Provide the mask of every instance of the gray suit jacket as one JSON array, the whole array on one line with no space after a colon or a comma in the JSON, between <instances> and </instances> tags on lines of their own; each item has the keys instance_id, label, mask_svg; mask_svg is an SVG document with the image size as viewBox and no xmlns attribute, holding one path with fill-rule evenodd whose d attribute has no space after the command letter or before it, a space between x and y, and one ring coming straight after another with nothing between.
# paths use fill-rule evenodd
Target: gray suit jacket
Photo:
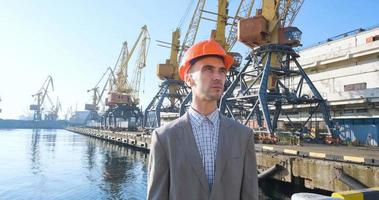
<instances>
[{"instance_id":1,"label":"gray suit jacket","mask_svg":"<svg viewBox=\"0 0 379 200\"><path fill-rule=\"evenodd\" d=\"M195 140L189 120L188 113L164 126L157 129L152 133L152 139L150 153L147 199L156 200L236 200L240 199L247 200L258 200L258 183L253 136L252 130L222 115L220 120L219 139L216 160L215 181L210 192L201 159Z\"/></svg>"}]
</instances>

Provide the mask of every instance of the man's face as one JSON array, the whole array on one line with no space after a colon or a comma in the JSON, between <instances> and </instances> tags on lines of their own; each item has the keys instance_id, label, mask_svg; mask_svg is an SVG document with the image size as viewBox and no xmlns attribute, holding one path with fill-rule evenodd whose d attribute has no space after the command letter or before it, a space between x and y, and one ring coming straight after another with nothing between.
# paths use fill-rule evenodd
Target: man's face
<instances>
[{"instance_id":1,"label":"man's face","mask_svg":"<svg viewBox=\"0 0 379 200\"><path fill-rule=\"evenodd\" d=\"M219 100L223 92L226 75L227 70L222 59L222 58L211 56L200 59L192 65L187 73L186 78L186 82L191 88L193 93L198 99L208 101L215 101Z\"/></svg>"}]
</instances>

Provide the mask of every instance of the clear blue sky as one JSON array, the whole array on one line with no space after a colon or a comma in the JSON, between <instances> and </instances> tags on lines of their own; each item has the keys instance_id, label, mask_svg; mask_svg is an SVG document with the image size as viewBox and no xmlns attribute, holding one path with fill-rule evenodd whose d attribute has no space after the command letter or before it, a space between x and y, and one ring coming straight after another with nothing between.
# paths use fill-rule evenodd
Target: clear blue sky
<instances>
[{"instance_id":1,"label":"clear blue sky","mask_svg":"<svg viewBox=\"0 0 379 200\"><path fill-rule=\"evenodd\" d=\"M172 32L178 25L190 1L179 0L175 1L164 0L158 1L148 1L116 0L112 1L88 0L76 1L72 0L62 1L37 0L33 1L21 0L8 1L0 0L0 92L2 112L0 118L17 118L28 113L29 105L33 103L31 95L37 92L48 75L52 76L54 80L55 92L50 95L54 98L58 95L61 100L63 108L61 115L65 113L69 106L77 106L78 110L84 110L84 104L90 102L91 96L86 90L93 87L108 66L113 66L121 49L123 40L133 45L142 26L147 25L152 39L146 67L144 73L144 81L141 86L141 96L143 109L158 90L159 81L155 74L157 64L162 62L169 57L169 50L157 46L156 40L170 41ZM330 37L358 28L379 25L379 3L374 0L349 1L337 0L306 0L297 17L294 24L303 31L302 43L306 46L325 40ZM198 40L208 38L211 29L216 25L209 21L201 21ZM217 1L209 0L206 4L206 10L217 12ZM234 14L237 1L230 1L230 15ZM242 53L248 50L241 45L237 45L236 49ZM128 67L133 68L135 62L133 58ZM182 30L186 30L188 25L185 23ZM261 1L256 1L257 6Z\"/></svg>"}]
</instances>

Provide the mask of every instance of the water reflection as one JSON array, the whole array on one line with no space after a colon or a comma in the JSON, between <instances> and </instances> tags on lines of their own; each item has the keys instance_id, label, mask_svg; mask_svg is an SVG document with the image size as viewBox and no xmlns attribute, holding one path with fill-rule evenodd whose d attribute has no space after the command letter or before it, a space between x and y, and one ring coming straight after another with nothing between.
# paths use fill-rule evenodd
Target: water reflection
<instances>
[{"instance_id":1,"label":"water reflection","mask_svg":"<svg viewBox=\"0 0 379 200\"><path fill-rule=\"evenodd\" d=\"M0 197L6 199L145 199L147 176L147 155L115 144L62 130L0 130L0 153L0 173Z\"/></svg>"},{"instance_id":2,"label":"water reflection","mask_svg":"<svg viewBox=\"0 0 379 200\"><path fill-rule=\"evenodd\" d=\"M43 134L42 137L45 142L44 142L48 148L48 150L53 152L53 156L54 154L56 143L56 136L57 138L56 130L49 130L48 134ZM32 130L35 131L41 131L38 129L36 130Z\"/></svg>"},{"instance_id":3,"label":"water reflection","mask_svg":"<svg viewBox=\"0 0 379 200\"><path fill-rule=\"evenodd\" d=\"M101 168L102 174L103 184L100 186L105 193L109 195L108 198L113 199L123 199L123 197L127 197L129 199L141 199L146 190L146 173L147 155L143 153L112 143L94 138L88 138L88 152L87 156L89 165L87 166L93 169L94 159L93 152L95 147L99 148L99 153L102 157L102 164ZM138 196L135 191L140 191Z\"/></svg>"},{"instance_id":4,"label":"water reflection","mask_svg":"<svg viewBox=\"0 0 379 200\"><path fill-rule=\"evenodd\" d=\"M34 129L33 131L32 129L31 146L30 144L31 149L30 153L31 167L32 173L35 175L41 173L40 164L40 157L39 146L40 134L40 130L38 129Z\"/></svg>"},{"instance_id":5,"label":"water reflection","mask_svg":"<svg viewBox=\"0 0 379 200\"><path fill-rule=\"evenodd\" d=\"M63 130L0 130L0 199L26 199L30 200L59 199L138 199L145 199L147 184L147 170L148 154L102 140L77 134ZM261 183L264 188L260 194L260 199L289 199L287 195L283 195L281 189L290 193L293 189L281 185L276 187L272 182Z\"/></svg>"}]
</instances>

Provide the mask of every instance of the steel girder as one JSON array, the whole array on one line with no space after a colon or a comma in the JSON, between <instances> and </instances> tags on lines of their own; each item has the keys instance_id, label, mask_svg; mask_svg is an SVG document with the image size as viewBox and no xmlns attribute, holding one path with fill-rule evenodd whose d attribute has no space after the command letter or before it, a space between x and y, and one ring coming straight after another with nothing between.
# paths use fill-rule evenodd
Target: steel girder
<instances>
[{"instance_id":1,"label":"steel girder","mask_svg":"<svg viewBox=\"0 0 379 200\"><path fill-rule=\"evenodd\" d=\"M179 113L180 106L187 95L188 91L187 87L183 81L171 79L167 79L161 83L160 88L158 92L149 104L145 111L144 116L144 128L151 130L161 126L161 113ZM170 88L174 88L170 92Z\"/></svg>"},{"instance_id":2,"label":"steel girder","mask_svg":"<svg viewBox=\"0 0 379 200\"><path fill-rule=\"evenodd\" d=\"M107 109L107 110L102 117L102 124L106 127L112 127L112 126L116 128L116 119L119 118L123 119L129 122L130 122L133 117L135 118L136 124L141 123L143 115L141 109L134 105L122 104L118 104L120 105L115 105ZM138 128L137 127L133 127L131 126L127 128L134 130Z\"/></svg>"},{"instance_id":3,"label":"steel girder","mask_svg":"<svg viewBox=\"0 0 379 200\"><path fill-rule=\"evenodd\" d=\"M332 122L327 104L300 65L296 59L298 55L291 47L282 45L272 44L266 44L258 47L252 50L247 59L246 63L237 76L225 92L221 99L220 106L220 111L224 114L246 125L252 120L256 120L259 129L274 135L277 128L278 119L280 115L285 116L291 124L293 124L290 118L283 109L283 106L294 108L303 108L301 106L309 108L309 116L302 124L300 131L302 130L315 113L321 113L327 129L328 133L331 133ZM277 59L276 65L280 66L274 66L271 61ZM306 90L302 87L306 85ZM266 123L264 128L263 121ZM292 63L292 68L289 64Z\"/></svg>"}]
</instances>

